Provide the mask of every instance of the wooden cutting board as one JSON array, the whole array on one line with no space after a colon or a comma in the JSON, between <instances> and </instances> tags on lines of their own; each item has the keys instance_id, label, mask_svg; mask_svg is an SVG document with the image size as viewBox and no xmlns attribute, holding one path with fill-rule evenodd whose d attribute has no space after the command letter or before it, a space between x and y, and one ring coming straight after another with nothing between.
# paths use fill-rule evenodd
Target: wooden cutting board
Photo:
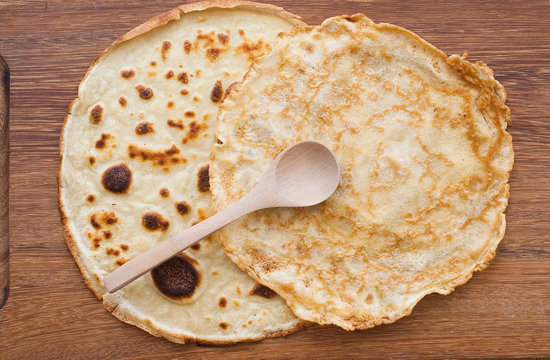
<instances>
[{"instance_id":1,"label":"wooden cutting board","mask_svg":"<svg viewBox=\"0 0 550 360\"><path fill-rule=\"evenodd\" d=\"M0 310L0 359L158 358L198 356L202 358L371 358L512 357L550 357L550 7L548 0L408 1L335 1L327 0L301 1L271 1L304 18L307 23L316 24L330 16L363 12L376 21L390 22L410 29L449 54L469 51L471 60L482 60L495 70L496 78L507 88L513 118L512 133L516 155L511 182L511 199L507 213L508 229L491 266L449 296L431 295L421 301L410 316L392 324L365 331L346 332L335 327L314 327L286 337L227 347L210 347L172 344L119 321L109 314L86 287L64 242L57 202L58 143L60 130L68 105L76 97L78 83L95 57L116 38L156 14L174 8L180 1L169 0L159 1L82 0L22 1L0 1L0 53L11 67L10 232L11 294L5 307Z\"/></svg>"}]
</instances>

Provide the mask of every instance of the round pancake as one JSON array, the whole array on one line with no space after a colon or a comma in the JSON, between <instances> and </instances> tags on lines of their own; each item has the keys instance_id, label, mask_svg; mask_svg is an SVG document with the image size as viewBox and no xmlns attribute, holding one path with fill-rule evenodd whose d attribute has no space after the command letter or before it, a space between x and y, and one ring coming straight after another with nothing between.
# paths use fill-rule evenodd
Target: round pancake
<instances>
[{"instance_id":1,"label":"round pancake","mask_svg":"<svg viewBox=\"0 0 550 360\"><path fill-rule=\"evenodd\" d=\"M59 179L60 202L68 245L87 284L108 310L121 320L135 325L153 334L177 342L195 341L218 344L246 341L288 334L305 324L295 317L280 297L267 288L259 285L224 256L223 251L215 240L206 239L114 294L106 294L102 279L127 260L210 215L211 201L208 177L209 154L214 141L217 109L227 87L235 81L241 80L253 59L269 51L271 42L278 33L301 23L298 18L274 6L238 1L213 1L184 5L150 20L122 37L101 54L91 67L80 85L78 97L71 106L63 128L60 148L62 161Z\"/></svg>"},{"instance_id":2,"label":"round pancake","mask_svg":"<svg viewBox=\"0 0 550 360\"><path fill-rule=\"evenodd\" d=\"M504 104L506 96L503 87L494 79L492 71L482 63L473 64L456 55L449 57L407 30L388 24L376 24L362 15L327 19L318 27L298 28L280 38L269 54L255 62L243 82L232 87L218 114L217 144L212 153L211 182L215 210L224 209L248 192L280 151L299 140L316 140L325 143L335 152L342 169L342 181L335 194L321 205L308 208L262 210L225 227L217 236L230 258L259 282L281 294L298 317L321 324L335 324L345 329L363 329L394 321L409 314L420 299L430 293L447 294L489 264L505 231L505 210L509 194L508 181L513 162L512 137L505 131L511 113Z\"/></svg>"}]
</instances>

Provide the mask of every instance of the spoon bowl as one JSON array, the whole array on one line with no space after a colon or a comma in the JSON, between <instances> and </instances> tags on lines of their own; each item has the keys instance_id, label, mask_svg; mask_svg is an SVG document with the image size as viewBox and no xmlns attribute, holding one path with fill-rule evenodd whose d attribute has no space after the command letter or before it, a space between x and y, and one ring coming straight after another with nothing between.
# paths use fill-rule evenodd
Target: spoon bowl
<instances>
[{"instance_id":1,"label":"spoon bowl","mask_svg":"<svg viewBox=\"0 0 550 360\"><path fill-rule=\"evenodd\" d=\"M104 284L108 292L113 293L147 272L220 228L253 211L266 208L277 207L304 207L317 204L327 199L337 188L340 178L340 170L334 155L328 148L319 142L311 141L303 141L290 146L278 156L253 189L239 201L209 218L187 229L168 240L162 242L127 262L103 279Z\"/></svg>"}]
</instances>

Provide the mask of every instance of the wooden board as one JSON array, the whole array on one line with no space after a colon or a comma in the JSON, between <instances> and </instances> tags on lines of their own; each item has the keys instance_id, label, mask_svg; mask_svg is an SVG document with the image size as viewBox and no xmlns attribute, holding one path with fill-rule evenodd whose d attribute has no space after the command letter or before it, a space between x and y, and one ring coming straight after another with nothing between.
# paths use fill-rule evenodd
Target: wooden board
<instances>
[{"instance_id":1,"label":"wooden board","mask_svg":"<svg viewBox=\"0 0 550 360\"><path fill-rule=\"evenodd\" d=\"M550 149L550 5L548 0L409 1L405 0L380 1L272 1L315 25L328 16L363 12L376 21L392 22L410 29L449 54L469 51L471 60L481 60L489 64L507 89L514 122L511 128L516 156L511 182L511 200L507 212L508 229L491 266L449 296L431 295L421 301L410 316L395 323L366 331L346 332L337 328L315 326L287 337L223 348L173 344L117 320L106 311L85 286L64 242L57 203L58 138L67 107L76 94L78 84L92 60L113 40L150 17L178 5L178 1L58 0L46 1L0 0L0 53L10 64L12 79L11 110L10 229L11 295L6 305L0 312L0 359L65 359L120 357L149 359L173 357L230 358L347 358L371 357L426 358L459 357L463 358L535 356L550 357Z\"/></svg>"}]
</instances>

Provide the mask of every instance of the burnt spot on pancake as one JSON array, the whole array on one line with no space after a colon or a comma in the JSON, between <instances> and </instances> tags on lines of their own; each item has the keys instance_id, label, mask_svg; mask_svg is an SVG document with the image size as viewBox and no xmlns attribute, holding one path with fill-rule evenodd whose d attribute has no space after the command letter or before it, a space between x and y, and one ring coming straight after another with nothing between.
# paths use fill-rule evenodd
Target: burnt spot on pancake
<instances>
[{"instance_id":1,"label":"burnt spot on pancake","mask_svg":"<svg viewBox=\"0 0 550 360\"><path fill-rule=\"evenodd\" d=\"M102 176L102 184L106 190L115 193L121 194L127 192L131 184L132 180L132 172L125 163L121 163L116 165L112 166L105 171Z\"/></svg>"},{"instance_id":2,"label":"burnt spot on pancake","mask_svg":"<svg viewBox=\"0 0 550 360\"><path fill-rule=\"evenodd\" d=\"M251 295L255 295L263 297L267 299L269 299L273 298L277 295L274 291L269 288L265 286L260 284L256 284L249 294Z\"/></svg>"},{"instance_id":3,"label":"burnt spot on pancake","mask_svg":"<svg viewBox=\"0 0 550 360\"><path fill-rule=\"evenodd\" d=\"M95 196L92 194L91 194L87 196L86 199L88 202L93 203L95 200Z\"/></svg>"},{"instance_id":4,"label":"burnt spot on pancake","mask_svg":"<svg viewBox=\"0 0 550 360\"><path fill-rule=\"evenodd\" d=\"M163 41L161 48L161 57L163 61L165 61L167 57L167 53L171 47L172 46L171 42L167 41Z\"/></svg>"},{"instance_id":5,"label":"burnt spot on pancake","mask_svg":"<svg viewBox=\"0 0 550 360\"><path fill-rule=\"evenodd\" d=\"M171 70L169 71L165 74L165 78L168 79L170 79L174 77L174 72Z\"/></svg>"},{"instance_id":6,"label":"burnt spot on pancake","mask_svg":"<svg viewBox=\"0 0 550 360\"><path fill-rule=\"evenodd\" d=\"M206 56L209 60L213 62L217 59L220 54L222 50L218 48L208 48L206 52Z\"/></svg>"},{"instance_id":7,"label":"burnt spot on pancake","mask_svg":"<svg viewBox=\"0 0 550 360\"><path fill-rule=\"evenodd\" d=\"M155 231L159 230L164 232L168 229L169 225L169 221L165 219L158 213L153 211L149 211L142 215L142 225L147 229L151 231Z\"/></svg>"},{"instance_id":8,"label":"burnt spot on pancake","mask_svg":"<svg viewBox=\"0 0 550 360\"><path fill-rule=\"evenodd\" d=\"M194 294L201 281L201 275L197 268L198 262L185 254L180 253L162 264L151 270L152 279L157 289L164 295L175 300L179 300L189 298Z\"/></svg>"},{"instance_id":9,"label":"burnt spot on pancake","mask_svg":"<svg viewBox=\"0 0 550 360\"><path fill-rule=\"evenodd\" d=\"M191 209L191 207L187 202L183 201L180 201L174 204L177 210L180 215L185 215L189 213Z\"/></svg>"},{"instance_id":10,"label":"burnt spot on pancake","mask_svg":"<svg viewBox=\"0 0 550 360\"><path fill-rule=\"evenodd\" d=\"M189 40L185 40L184 43L184 50L186 54L189 54L191 50L192 46L191 42Z\"/></svg>"},{"instance_id":11,"label":"burnt spot on pancake","mask_svg":"<svg viewBox=\"0 0 550 360\"><path fill-rule=\"evenodd\" d=\"M217 80L213 87L211 91L210 96L211 101L216 103L222 100L223 92L222 84L221 80Z\"/></svg>"},{"instance_id":12,"label":"burnt spot on pancake","mask_svg":"<svg viewBox=\"0 0 550 360\"><path fill-rule=\"evenodd\" d=\"M120 247L123 251L127 251L129 249L129 245L125 244L121 244Z\"/></svg>"},{"instance_id":13,"label":"burnt spot on pancake","mask_svg":"<svg viewBox=\"0 0 550 360\"><path fill-rule=\"evenodd\" d=\"M103 149L106 145L106 141L112 137L108 134L104 133L102 133L100 139L97 140L95 144L95 147L98 149Z\"/></svg>"},{"instance_id":14,"label":"burnt spot on pancake","mask_svg":"<svg viewBox=\"0 0 550 360\"><path fill-rule=\"evenodd\" d=\"M157 65L157 62L155 61L151 61L150 64L150 66L154 66L153 67Z\"/></svg>"},{"instance_id":15,"label":"burnt spot on pancake","mask_svg":"<svg viewBox=\"0 0 550 360\"><path fill-rule=\"evenodd\" d=\"M153 124L149 122L142 122L138 124L135 129L135 133L139 135L143 135L154 131L153 126Z\"/></svg>"},{"instance_id":16,"label":"burnt spot on pancake","mask_svg":"<svg viewBox=\"0 0 550 360\"><path fill-rule=\"evenodd\" d=\"M190 248L196 251L200 250L201 246L200 243L195 243L197 244L193 244Z\"/></svg>"},{"instance_id":17,"label":"burnt spot on pancake","mask_svg":"<svg viewBox=\"0 0 550 360\"><path fill-rule=\"evenodd\" d=\"M219 307L224 308L227 306L227 299L224 297L220 297L218 303Z\"/></svg>"},{"instance_id":18,"label":"burnt spot on pancake","mask_svg":"<svg viewBox=\"0 0 550 360\"><path fill-rule=\"evenodd\" d=\"M102 228L104 226L110 226L118 222L118 218L114 212L109 212L103 211L105 212L97 212L93 213L90 217L90 222L93 227L98 230Z\"/></svg>"},{"instance_id":19,"label":"burnt spot on pancake","mask_svg":"<svg viewBox=\"0 0 550 360\"><path fill-rule=\"evenodd\" d=\"M89 119L90 123L95 125L99 124L102 120L104 110L102 106L98 104L94 106L90 112Z\"/></svg>"},{"instance_id":20,"label":"burnt spot on pancake","mask_svg":"<svg viewBox=\"0 0 550 360\"><path fill-rule=\"evenodd\" d=\"M167 125L171 127L182 129L184 128L184 124L183 124L182 120L177 120L177 121L170 119L167 120Z\"/></svg>"},{"instance_id":21,"label":"burnt spot on pancake","mask_svg":"<svg viewBox=\"0 0 550 360\"><path fill-rule=\"evenodd\" d=\"M121 96L122 97L119 97L118 101L121 106L124 107L127 105L127 99L125 97Z\"/></svg>"},{"instance_id":22,"label":"burnt spot on pancake","mask_svg":"<svg viewBox=\"0 0 550 360\"><path fill-rule=\"evenodd\" d=\"M152 98L154 94L152 89L144 86L143 85L139 85L134 88L138 91L139 97L145 100L148 100Z\"/></svg>"},{"instance_id":23,"label":"burnt spot on pancake","mask_svg":"<svg viewBox=\"0 0 550 360\"><path fill-rule=\"evenodd\" d=\"M92 156L88 158L88 160L90 164L90 165L94 165L96 161L95 157Z\"/></svg>"},{"instance_id":24,"label":"burnt spot on pancake","mask_svg":"<svg viewBox=\"0 0 550 360\"><path fill-rule=\"evenodd\" d=\"M149 161L153 162L153 165L158 165L162 166L173 165L180 163L184 163L188 161L183 156L177 155L180 153L180 149L173 145L169 148L165 150L157 151L145 148L141 148L135 145L131 144L128 148L128 154L130 158L141 158L142 161Z\"/></svg>"},{"instance_id":25,"label":"burnt spot on pancake","mask_svg":"<svg viewBox=\"0 0 550 360\"><path fill-rule=\"evenodd\" d=\"M170 108L171 108L175 105L173 101L169 101L167 104L167 107Z\"/></svg>"},{"instance_id":26,"label":"burnt spot on pancake","mask_svg":"<svg viewBox=\"0 0 550 360\"><path fill-rule=\"evenodd\" d=\"M225 45L228 44L230 38L229 35L221 33L218 33L217 35L219 42Z\"/></svg>"},{"instance_id":27,"label":"burnt spot on pancake","mask_svg":"<svg viewBox=\"0 0 550 360\"><path fill-rule=\"evenodd\" d=\"M111 231L107 230L103 232L103 234L105 238L105 239L109 239L113 236L112 235Z\"/></svg>"},{"instance_id":28,"label":"burnt spot on pancake","mask_svg":"<svg viewBox=\"0 0 550 360\"><path fill-rule=\"evenodd\" d=\"M121 266L129 260L125 259L117 259L115 262L116 265Z\"/></svg>"},{"instance_id":29,"label":"burnt spot on pancake","mask_svg":"<svg viewBox=\"0 0 550 360\"><path fill-rule=\"evenodd\" d=\"M190 140L191 140L197 137L201 129L201 125L198 124L194 121L193 121L189 124L189 128L186 136L182 139L182 143L185 144Z\"/></svg>"},{"instance_id":30,"label":"burnt spot on pancake","mask_svg":"<svg viewBox=\"0 0 550 360\"><path fill-rule=\"evenodd\" d=\"M168 189L163 187L159 191L159 195L164 198L169 197L170 194Z\"/></svg>"},{"instance_id":31,"label":"burnt spot on pancake","mask_svg":"<svg viewBox=\"0 0 550 360\"><path fill-rule=\"evenodd\" d=\"M186 111L184 115L186 116L184 117L191 117L189 118L195 117L195 112L191 111Z\"/></svg>"},{"instance_id":32,"label":"burnt spot on pancake","mask_svg":"<svg viewBox=\"0 0 550 360\"><path fill-rule=\"evenodd\" d=\"M189 91L186 89L182 89L180 92L181 95L185 96L189 94Z\"/></svg>"},{"instance_id":33,"label":"burnt spot on pancake","mask_svg":"<svg viewBox=\"0 0 550 360\"><path fill-rule=\"evenodd\" d=\"M198 190L201 192L206 192L210 190L209 177L209 165L205 165L199 169L197 176L198 182Z\"/></svg>"},{"instance_id":34,"label":"burnt spot on pancake","mask_svg":"<svg viewBox=\"0 0 550 360\"><path fill-rule=\"evenodd\" d=\"M115 251L116 250L110 247L106 247L108 248L105 248L105 251L106 255L113 255Z\"/></svg>"},{"instance_id":35,"label":"burnt spot on pancake","mask_svg":"<svg viewBox=\"0 0 550 360\"><path fill-rule=\"evenodd\" d=\"M188 84L189 80L188 74L185 72L180 72L177 76L178 81L179 81L185 84Z\"/></svg>"},{"instance_id":36,"label":"burnt spot on pancake","mask_svg":"<svg viewBox=\"0 0 550 360\"><path fill-rule=\"evenodd\" d=\"M135 71L131 69L127 70L122 70L120 73L121 77L125 79L129 79L135 76Z\"/></svg>"},{"instance_id":37,"label":"burnt spot on pancake","mask_svg":"<svg viewBox=\"0 0 550 360\"><path fill-rule=\"evenodd\" d=\"M218 324L220 325L218 326L224 330L226 330L229 326L229 324L225 322L221 322Z\"/></svg>"}]
</instances>

